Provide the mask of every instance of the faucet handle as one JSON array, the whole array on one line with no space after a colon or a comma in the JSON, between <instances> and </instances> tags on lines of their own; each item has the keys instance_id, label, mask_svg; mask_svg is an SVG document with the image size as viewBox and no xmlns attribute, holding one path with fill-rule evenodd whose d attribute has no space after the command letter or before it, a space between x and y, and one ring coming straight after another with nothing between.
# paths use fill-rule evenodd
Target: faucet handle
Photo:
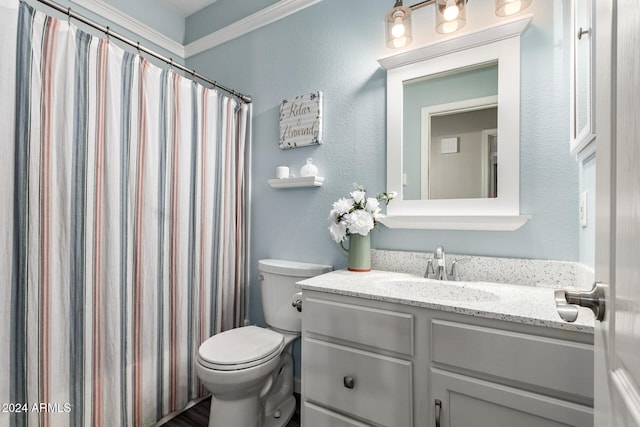
<instances>
[{"instance_id":1,"label":"faucet handle","mask_svg":"<svg viewBox=\"0 0 640 427\"><path fill-rule=\"evenodd\" d=\"M450 279L454 281L459 281L458 262L457 260L454 260L451 265L451 270Z\"/></svg>"},{"instance_id":2,"label":"faucet handle","mask_svg":"<svg viewBox=\"0 0 640 427\"><path fill-rule=\"evenodd\" d=\"M429 274L429 270L431 270L431 274L435 274L435 271L433 265L433 259L428 259L427 264L427 266L424 274L424 278L428 278Z\"/></svg>"}]
</instances>

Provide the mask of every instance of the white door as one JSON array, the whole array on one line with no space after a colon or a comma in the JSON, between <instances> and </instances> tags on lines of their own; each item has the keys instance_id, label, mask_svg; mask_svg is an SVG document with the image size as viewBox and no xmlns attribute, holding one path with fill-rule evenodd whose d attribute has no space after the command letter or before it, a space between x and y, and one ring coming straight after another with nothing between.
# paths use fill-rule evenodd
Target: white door
<instances>
[{"instance_id":1,"label":"white door","mask_svg":"<svg viewBox=\"0 0 640 427\"><path fill-rule=\"evenodd\" d=\"M606 315L603 322L596 322L595 351L595 426L640 426L640 9L637 0L596 0L596 115L597 171L596 246L596 280L609 284Z\"/></svg>"}]
</instances>

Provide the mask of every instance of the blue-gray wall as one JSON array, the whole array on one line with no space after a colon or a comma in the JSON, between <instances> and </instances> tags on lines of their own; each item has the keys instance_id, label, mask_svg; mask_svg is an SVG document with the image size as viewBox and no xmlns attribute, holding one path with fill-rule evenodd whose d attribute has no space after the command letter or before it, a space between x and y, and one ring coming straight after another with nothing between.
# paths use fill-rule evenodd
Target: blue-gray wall
<instances>
[{"instance_id":1,"label":"blue-gray wall","mask_svg":"<svg viewBox=\"0 0 640 427\"><path fill-rule=\"evenodd\" d=\"M384 191L386 178L385 72L375 60L391 53L384 45L384 14L391 4L386 1L354 0L323 0L315 5L188 60L188 64L253 97L253 180L251 252L253 267L251 273L252 321L262 322L256 266L257 260L268 257L333 264L338 269L346 266L346 255L329 237L326 218L332 202L350 192L353 181L362 184L372 193ZM569 87L568 2L554 2L554 6L532 4L533 21L522 37L521 80L521 211L534 217L516 232L484 232L381 229L373 233L373 246L378 248L417 250L431 250L441 243L449 252L565 260L579 260L577 210L579 185L577 164L569 153ZM316 90L324 91L324 145L282 151L278 147L278 111L281 100ZM325 181L324 187L282 190L269 188L267 180L274 177L276 165L290 165L296 172L308 157L312 157Z\"/></svg>"}]
</instances>

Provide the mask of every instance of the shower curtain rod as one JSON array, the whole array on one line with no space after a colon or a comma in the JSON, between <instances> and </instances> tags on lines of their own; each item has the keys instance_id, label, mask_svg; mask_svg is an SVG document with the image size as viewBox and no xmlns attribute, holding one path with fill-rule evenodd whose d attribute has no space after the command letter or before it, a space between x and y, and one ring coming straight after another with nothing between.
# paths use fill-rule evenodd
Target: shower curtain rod
<instances>
[{"instance_id":1,"label":"shower curtain rod","mask_svg":"<svg viewBox=\"0 0 640 427\"><path fill-rule=\"evenodd\" d=\"M168 58L150 49L140 45L140 42L135 42L130 39L110 30L109 26L103 26L97 22L79 14L71 10L71 6L67 8L51 0L37 0L38 2L46 5L60 12L97 30L104 33L108 37L112 37L138 50L156 58L164 62L170 66L179 69L192 77L192 79L198 79L226 92L237 98L247 104L252 102L252 98L227 87L196 72L195 69L191 70L180 64L174 62L172 58Z\"/></svg>"}]
</instances>

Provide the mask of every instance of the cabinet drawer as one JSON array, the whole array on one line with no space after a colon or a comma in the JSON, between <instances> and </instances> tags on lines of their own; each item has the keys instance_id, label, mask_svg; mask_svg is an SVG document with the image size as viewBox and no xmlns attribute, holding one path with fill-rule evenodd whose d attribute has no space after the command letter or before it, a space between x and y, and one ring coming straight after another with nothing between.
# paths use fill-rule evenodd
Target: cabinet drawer
<instances>
[{"instance_id":1,"label":"cabinet drawer","mask_svg":"<svg viewBox=\"0 0 640 427\"><path fill-rule=\"evenodd\" d=\"M432 320L432 361L503 378L593 399L593 349L590 345L537 336L439 320Z\"/></svg>"},{"instance_id":2,"label":"cabinet drawer","mask_svg":"<svg viewBox=\"0 0 640 427\"><path fill-rule=\"evenodd\" d=\"M399 427L412 425L412 363L407 361L305 337L302 344L302 366L303 394L305 398L344 413L385 426ZM352 386L348 388L349 378L353 379Z\"/></svg>"},{"instance_id":3,"label":"cabinet drawer","mask_svg":"<svg viewBox=\"0 0 640 427\"><path fill-rule=\"evenodd\" d=\"M431 377L432 398L430 403L434 409L434 419L438 410L435 404L435 399L441 400L440 419L442 427L487 427L506 426L529 427L593 427L593 412L592 408L485 381L432 368Z\"/></svg>"},{"instance_id":4,"label":"cabinet drawer","mask_svg":"<svg viewBox=\"0 0 640 427\"><path fill-rule=\"evenodd\" d=\"M329 301L313 298L305 298L303 305L304 314L303 319L303 330L328 336L347 341L361 344L408 355L413 355L413 315L409 314Z\"/></svg>"},{"instance_id":5,"label":"cabinet drawer","mask_svg":"<svg viewBox=\"0 0 640 427\"><path fill-rule=\"evenodd\" d=\"M302 424L306 426L322 427L326 426L329 427L368 427L368 425L341 415L329 410L305 401L303 405L303 417Z\"/></svg>"}]
</instances>

